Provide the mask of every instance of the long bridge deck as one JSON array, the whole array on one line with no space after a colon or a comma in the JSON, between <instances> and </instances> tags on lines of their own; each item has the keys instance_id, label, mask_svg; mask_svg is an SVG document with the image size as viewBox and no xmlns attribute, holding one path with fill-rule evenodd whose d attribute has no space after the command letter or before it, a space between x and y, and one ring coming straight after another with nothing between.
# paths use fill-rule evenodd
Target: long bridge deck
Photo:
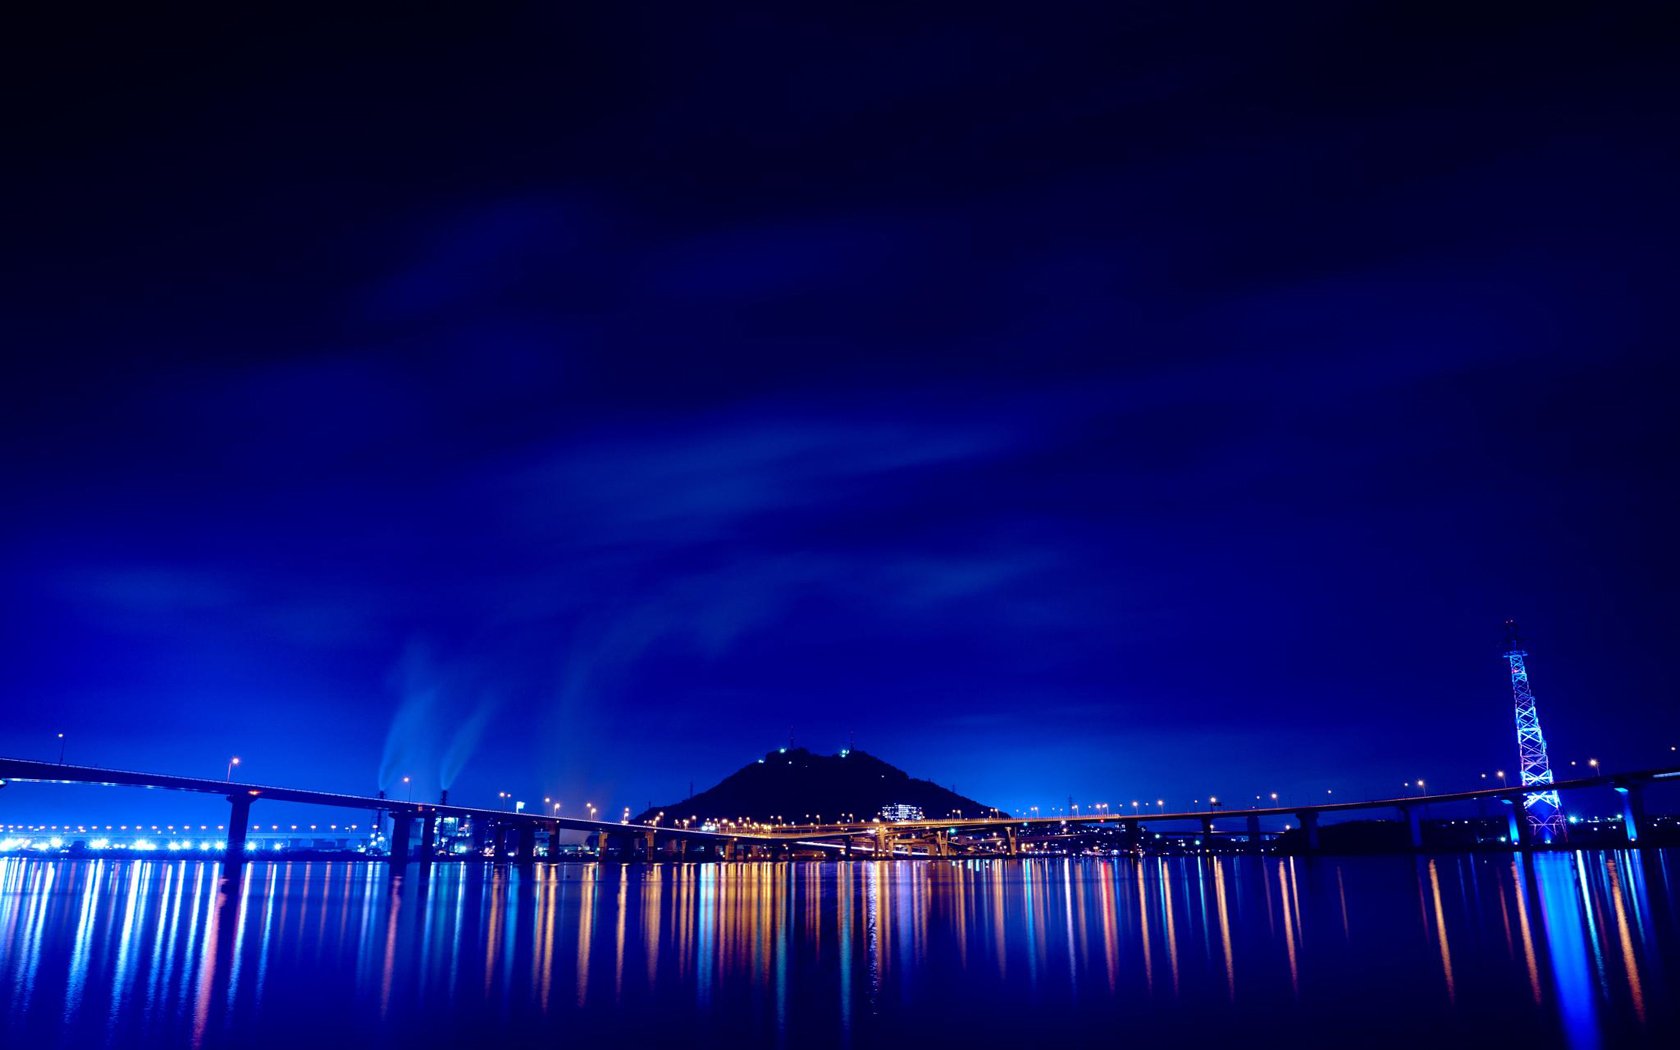
<instances>
[{"instance_id":1,"label":"long bridge deck","mask_svg":"<svg viewBox=\"0 0 1680 1050\"><path fill-rule=\"evenodd\" d=\"M123 786L224 796L232 806L228 828L228 862L236 866L241 860L249 808L258 801L384 812L392 817L391 853L394 869L407 861L409 829L417 818L421 824L420 863L429 865L433 829L439 817L467 818L519 836L519 859L529 861L536 831L575 830L598 836L597 842L643 840L651 857L659 841L713 845L727 853L751 846L785 849L795 846L895 855L915 842L942 856L950 834L995 835L1015 855L1020 834L1111 825L1139 834L1143 825L1193 821L1211 835L1215 822L1243 819L1250 839L1258 838L1261 818L1284 816L1299 819L1310 850L1318 848L1318 820L1323 814L1396 809L1409 821L1414 847L1422 843L1418 813L1427 805L1492 799L1509 805L1510 843L1517 848L1532 846L1527 822L1521 818L1523 798L1534 789L1515 786L1358 801L1341 800L1307 805L1203 809L1168 812L1099 813L1041 817L982 816L885 822L873 821L803 825L753 825L710 830L673 825L635 824L502 809L423 802L249 783L0 757L0 788L8 781ZM1628 842L1635 845L1644 819L1642 796L1646 785L1680 777L1680 766L1622 773L1606 773L1553 783L1546 789L1564 793L1604 787L1623 794Z\"/></svg>"}]
</instances>

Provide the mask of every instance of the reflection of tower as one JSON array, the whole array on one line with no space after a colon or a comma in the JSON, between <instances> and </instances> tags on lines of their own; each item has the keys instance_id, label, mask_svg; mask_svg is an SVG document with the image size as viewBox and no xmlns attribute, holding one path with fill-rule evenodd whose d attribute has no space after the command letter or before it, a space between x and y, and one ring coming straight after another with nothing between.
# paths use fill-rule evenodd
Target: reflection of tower
<instances>
[{"instance_id":1,"label":"reflection of tower","mask_svg":"<svg viewBox=\"0 0 1680 1050\"><path fill-rule=\"evenodd\" d=\"M1553 781L1546 747L1524 661L1527 654L1520 646L1516 622L1509 619L1506 623L1506 657L1510 667L1521 768L1521 783L1525 788L1534 785L1551 785ZM1565 823L1557 790L1543 790L1524 793L1525 816L1537 842L1547 843L1562 840L1565 836Z\"/></svg>"}]
</instances>

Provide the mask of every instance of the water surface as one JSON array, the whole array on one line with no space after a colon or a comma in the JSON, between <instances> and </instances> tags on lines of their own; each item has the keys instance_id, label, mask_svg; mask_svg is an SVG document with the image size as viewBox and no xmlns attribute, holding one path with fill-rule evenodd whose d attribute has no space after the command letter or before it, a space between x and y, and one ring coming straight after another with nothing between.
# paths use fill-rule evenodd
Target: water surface
<instances>
[{"instance_id":1,"label":"water surface","mask_svg":"<svg viewBox=\"0 0 1680 1050\"><path fill-rule=\"evenodd\" d=\"M1492 1040L1511 1046L1680 1046L1680 952L1674 854L1655 851L1539 855L1333 858L1210 857L633 866L564 864L524 871L480 865L440 867L429 880L390 881L381 866L359 862L257 863L228 883L215 862L0 859L0 1015L7 1047L251 1046L317 1044L554 1046L585 1038L637 1045L831 1045L1151 1039L1196 1045L1248 1040L1385 1045Z\"/></svg>"}]
</instances>

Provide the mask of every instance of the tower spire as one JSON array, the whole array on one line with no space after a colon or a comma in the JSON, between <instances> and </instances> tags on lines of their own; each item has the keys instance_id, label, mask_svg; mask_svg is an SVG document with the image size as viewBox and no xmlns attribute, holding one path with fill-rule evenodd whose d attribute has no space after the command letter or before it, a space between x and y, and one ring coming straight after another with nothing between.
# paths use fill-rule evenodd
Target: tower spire
<instances>
[{"instance_id":1,"label":"tower spire","mask_svg":"<svg viewBox=\"0 0 1680 1050\"><path fill-rule=\"evenodd\" d=\"M1524 787L1552 785L1553 781L1547 751L1525 665L1526 651L1522 649L1516 621L1507 619L1505 657L1509 663L1514 700L1520 763L1521 782ZM1544 843L1560 841L1565 837L1565 823L1557 790L1541 790L1524 793L1525 816L1537 841Z\"/></svg>"}]
</instances>

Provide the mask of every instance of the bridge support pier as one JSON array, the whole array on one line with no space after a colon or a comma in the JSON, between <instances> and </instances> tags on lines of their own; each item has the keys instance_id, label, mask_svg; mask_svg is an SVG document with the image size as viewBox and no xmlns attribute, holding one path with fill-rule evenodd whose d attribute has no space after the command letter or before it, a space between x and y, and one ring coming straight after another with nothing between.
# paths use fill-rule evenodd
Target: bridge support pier
<instances>
[{"instance_id":1,"label":"bridge support pier","mask_svg":"<svg viewBox=\"0 0 1680 1050\"><path fill-rule=\"evenodd\" d=\"M654 863L658 858L657 852L658 848L657 832L649 831L644 834L644 860L648 863Z\"/></svg>"},{"instance_id":2,"label":"bridge support pier","mask_svg":"<svg viewBox=\"0 0 1680 1050\"><path fill-rule=\"evenodd\" d=\"M409 859L411 826L413 821L412 814L394 810L391 814L392 827L389 843L388 861L390 872L393 876L402 873Z\"/></svg>"},{"instance_id":3,"label":"bridge support pier","mask_svg":"<svg viewBox=\"0 0 1680 1050\"><path fill-rule=\"evenodd\" d=\"M843 857L847 860L851 860L853 853L853 839L848 835L843 841Z\"/></svg>"},{"instance_id":4,"label":"bridge support pier","mask_svg":"<svg viewBox=\"0 0 1680 1050\"><path fill-rule=\"evenodd\" d=\"M558 822L551 822L548 826L548 846L545 861L550 864L558 863L560 856L560 838L561 830Z\"/></svg>"},{"instance_id":5,"label":"bridge support pier","mask_svg":"<svg viewBox=\"0 0 1680 1050\"><path fill-rule=\"evenodd\" d=\"M1408 824L1409 841L1412 849L1421 850L1423 846L1423 841L1421 823L1421 814L1417 806L1400 806L1398 808L1403 820Z\"/></svg>"},{"instance_id":6,"label":"bridge support pier","mask_svg":"<svg viewBox=\"0 0 1680 1050\"><path fill-rule=\"evenodd\" d=\"M1007 856L1014 858L1020 856L1019 840L1016 828L1012 827L1005 828L1007 851Z\"/></svg>"},{"instance_id":7,"label":"bridge support pier","mask_svg":"<svg viewBox=\"0 0 1680 1050\"><path fill-rule=\"evenodd\" d=\"M1534 826L1528 821L1523 795L1515 795L1501 800L1510 807L1508 819L1510 827L1510 837L1516 848L1527 851L1535 846Z\"/></svg>"},{"instance_id":8,"label":"bridge support pier","mask_svg":"<svg viewBox=\"0 0 1680 1050\"><path fill-rule=\"evenodd\" d=\"M1263 844L1260 819L1257 815L1252 815L1247 818L1247 846L1251 852L1261 852Z\"/></svg>"},{"instance_id":9,"label":"bridge support pier","mask_svg":"<svg viewBox=\"0 0 1680 1050\"><path fill-rule=\"evenodd\" d=\"M509 829L504 825L499 823L490 828L494 847L494 859L498 862L506 862L508 858L508 845L507 840Z\"/></svg>"},{"instance_id":10,"label":"bridge support pier","mask_svg":"<svg viewBox=\"0 0 1680 1050\"><path fill-rule=\"evenodd\" d=\"M233 795L228 797L231 807L227 828L226 845L223 866L223 875L237 875L245 861L245 848L247 839L249 814L252 798L247 795Z\"/></svg>"},{"instance_id":11,"label":"bridge support pier","mask_svg":"<svg viewBox=\"0 0 1680 1050\"><path fill-rule=\"evenodd\" d=\"M1623 805L1623 816L1624 830L1629 846L1637 845L1645 824L1644 787L1638 783L1624 786L1616 786L1615 790L1620 794Z\"/></svg>"},{"instance_id":12,"label":"bridge support pier","mask_svg":"<svg viewBox=\"0 0 1680 1050\"><path fill-rule=\"evenodd\" d=\"M1318 813L1313 811L1307 811L1296 814L1300 821L1305 843L1305 852L1311 854L1319 853L1321 847L1319 831Z\"/></svg>"},{"instance_id":13,"label":"bridge support pier","mask_svg":"<svg viewBox=\"0 0 1680 1050\"><path fill-rule=\"evenodd\" d=\"M421 830L418 857L418 869L422 879L430 875L435 857L435 831L437 819L434 814L423 812L421 816Z\"/></svg>"},{"instance_id":14,"label":"bridge support pier","mask_svg":"<svg viewBox=\"0 0 1680 1050\"><path fill-rule=\"evenodd\" d=\"M1214 820L1210 817L1205 817L1201 819L1201 829L1204 845L1211 847L1214 834Z\"/></svg>"},{"instance_id":15,"label":"bridge support pier","mask_svg":"<svg viewBox=\"0 0 1680 1050\"><path fill-rule=\"evenodd\" d=\"M516 849L517 853L517 862L520 866L525 867L532 865L535 859L536 826L531 822L521 823L517 829Z\"/></svg>"}]
</instances>

